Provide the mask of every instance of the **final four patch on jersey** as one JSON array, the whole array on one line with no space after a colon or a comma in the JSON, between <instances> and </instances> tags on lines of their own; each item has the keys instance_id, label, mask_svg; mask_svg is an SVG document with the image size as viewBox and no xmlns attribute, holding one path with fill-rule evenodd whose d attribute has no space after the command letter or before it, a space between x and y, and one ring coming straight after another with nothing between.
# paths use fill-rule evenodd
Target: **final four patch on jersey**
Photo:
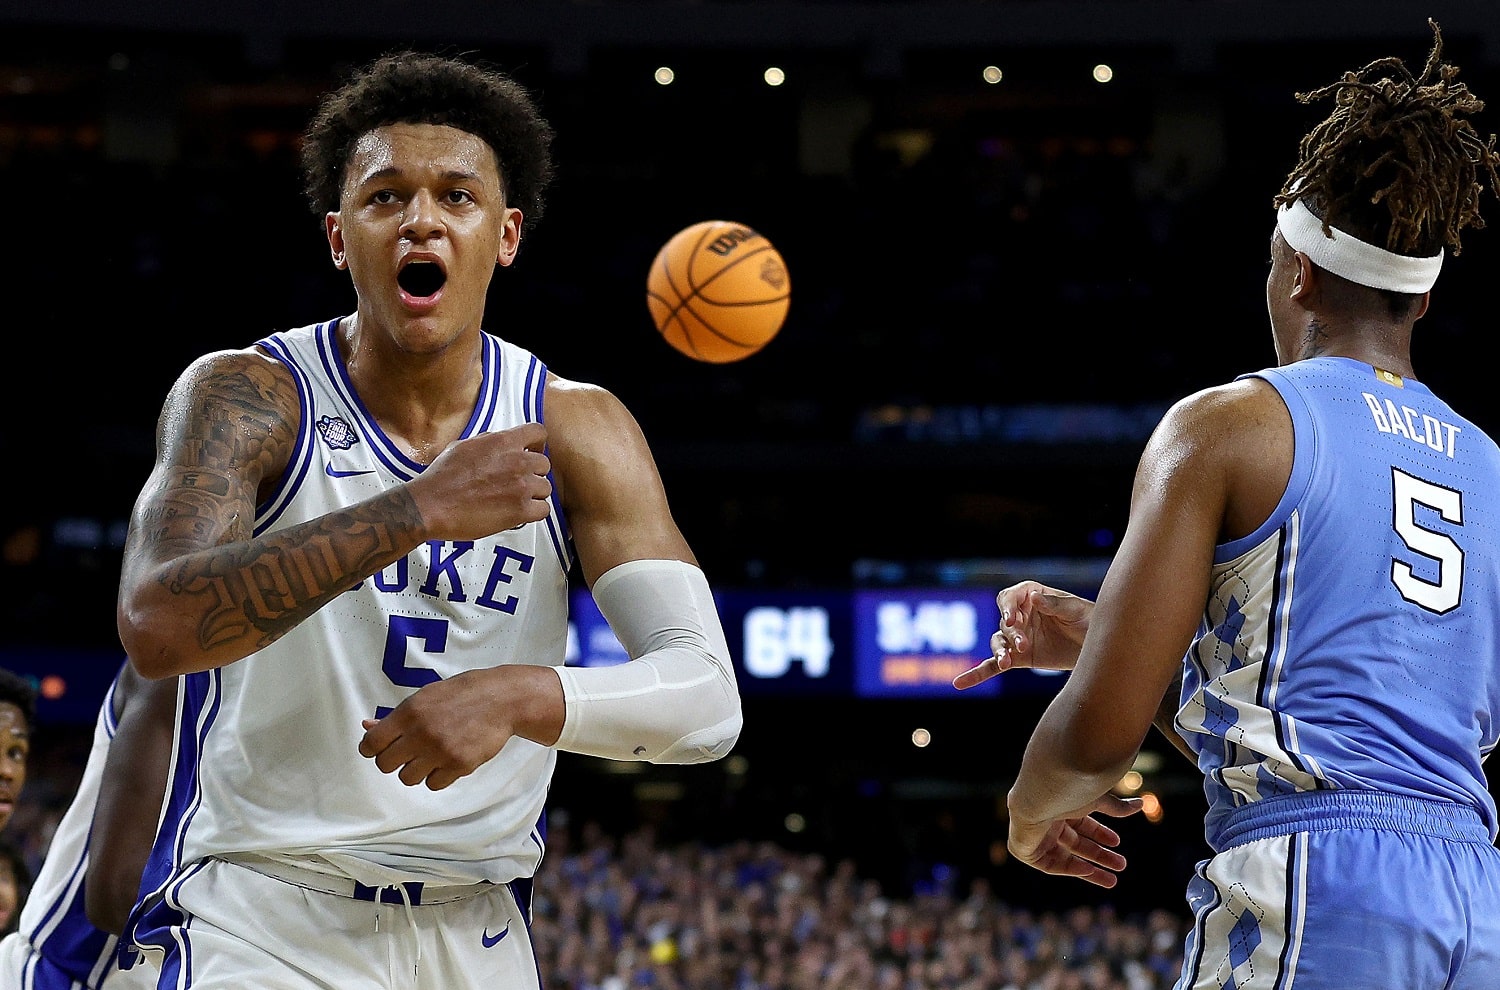
<instances>
[{"instance_id":1,"label":"final four patch on jersey","mask_svg":"<svg viewBox=\"0 0 1500 990\"><path fill-rule=\"evenodd\" d=\"M1404 388L1404 380L1401 376L1378 367L1374 369L1377 378L1389 385L1399 388Z\"/></svg>"},{"instance_id":2,"label":"final four patch on jersey","mask_svg":"<svg viewBox=\"0 0 1500 990\"><path fill-rule=\"evenodd\" d=\"M359 438L352 427L340 416L323 416L316 422L316 428L327 445L331 448L337 450L346 450L351 448L359 442Z\"/></svg>"}]
</instances>

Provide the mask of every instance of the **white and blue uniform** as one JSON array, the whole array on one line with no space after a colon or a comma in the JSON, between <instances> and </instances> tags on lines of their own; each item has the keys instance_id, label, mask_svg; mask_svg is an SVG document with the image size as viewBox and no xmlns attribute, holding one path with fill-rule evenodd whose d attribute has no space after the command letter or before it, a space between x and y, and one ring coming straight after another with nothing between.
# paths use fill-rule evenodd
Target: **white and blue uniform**
<instances>
[{"instance_id":1,"label":"white and blue uniform","mask_svg":"<svg viewBox=\"0 0 1500 990\"><path fill-rule=\"evenodd\" d=\"M1215 855L1201 864L1187 895L1197 921L1187 940L1181 988L1475 990L1500 986L1500 866L1496 811L1482 765L1500 737L1500 457L1495 442L1422 385L1348 358L1309 359L1255 373L1278 390L1291 415L1296 446L1290 480L1272 516L1255 533L1217 548L1203 627L1187 656L1178 727L1197 752L1209 806L1205 835Z\"/></svg>"},{"instance_id":2,"label":"white and blue uniform","mask_svg":"<svg viewBox=\"0 0 1500 990\"><path fill-rule=\"evenodd\" d=\"M21 916L17 930L0 941L0 986L9 990L143 990L156 984L150 966L139 965L123 972L117 967L117 937L90 924L85 911L85 878L88 865L92 822L106 760L121 714L116 705L117 676L109 688L97 716L91 748L73 800L59 822Z\"/></svg>"},{"instance_id":3,"label":"white and blue uniform","mask_svg":"<svg viewBox=\"0 0 1500 990\"><path fill-rule=\"evenodd\" d=\"M469 670L517 663L561 666L565 660L570 542L555 498L547 519L479 540L430 542L339 596L271 645L230 666L186 676L177 729L178 757L133 927L136 944L162 954L162 987L242 986L263 967L262 987L428 986L523 986L537 977L525 931L531 878L544 852L544 808L556 751L516 736L496 756L440 792L406 785L358 753L363 719L382 716L425 684ZM257 536L315 519L414 478L424 469L383 433L354 390L338 351L337 320L269 336L258 344L290 368L302 396L297 445L277 490L257 511ZM481 391L464 438L543 420L544 364L520 348L485 334ZM327 972L298 972L310 940ZM267 939L265 958L240 955L251 938Z\"/></svg>"}]
</instances>

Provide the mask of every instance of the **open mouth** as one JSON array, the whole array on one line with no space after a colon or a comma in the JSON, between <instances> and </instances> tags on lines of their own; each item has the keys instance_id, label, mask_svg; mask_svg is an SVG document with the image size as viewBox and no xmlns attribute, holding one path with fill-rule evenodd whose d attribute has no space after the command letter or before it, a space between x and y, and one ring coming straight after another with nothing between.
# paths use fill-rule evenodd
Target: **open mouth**
<instances>
[{"instance_id":1,"label":"open mouth","mask_svg":"<svg viewBox=\"0 0 1500 990\"><path fill-rule=\"evenodd\" d=\"M404 266L398 274L397 281L400 288L412 297L420 299L433 296L442 288L446 281L446 274L440 265L429 261L415 260Z\"/></svg>"}]
</instances>

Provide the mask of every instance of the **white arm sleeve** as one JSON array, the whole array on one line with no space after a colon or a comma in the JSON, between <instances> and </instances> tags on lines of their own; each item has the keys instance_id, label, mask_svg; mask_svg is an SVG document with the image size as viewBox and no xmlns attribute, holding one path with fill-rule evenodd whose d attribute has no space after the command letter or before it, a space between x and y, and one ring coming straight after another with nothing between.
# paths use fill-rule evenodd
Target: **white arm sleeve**
<instances>
[{"instance_id":1,"label":"white arm sleeve","mask_svg":"<svg viewBox=\"0 0 1500 990\"><path fill-rule=\"evenodd\" d=\"M706 576L699 567L682 561L652 559L629 561L610 569L593 584L593 598L631 659L623 664L594 668L557 667L565 698L565 721L556 749L617 760L684 764L708 762L725 756L739 737L742 724L741 705L727 643Z\"/></svg>"}]
</instances>

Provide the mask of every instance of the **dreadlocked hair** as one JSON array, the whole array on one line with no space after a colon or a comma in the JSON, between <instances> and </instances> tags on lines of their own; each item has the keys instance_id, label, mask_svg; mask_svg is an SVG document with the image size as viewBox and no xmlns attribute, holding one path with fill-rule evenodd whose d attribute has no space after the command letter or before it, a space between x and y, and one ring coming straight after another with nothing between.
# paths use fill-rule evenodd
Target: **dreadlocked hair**
<instances>
[{"instance_id":1,"label":"dreadlocked hair","mask_svg":"<svg viewBox=\"0 0 1500 990\"><path fill-rule=\"evenodd\" d=\"M1484 141L1467 118L1483 110L1485 104L1456 79L1459 69L1442 61L1442 38L1438 22L1429 18L1435 41L1421 76L1415 77L1398 57L1381 58L1327 86L1295 95L1303 105L1331 96L1336 106L1330 115L1301 139L1298 162L1272 204L1278 208L1301 198L1322 221L1325 235L1335 225L1356 237L1406 256L1430 256L1448 247L1455 256L1461 253L1460 233L1467 227L1484 228L1478 205L1486 176L1492 193L1500 183L1497 175L1496 134Z\"/></svg>"}]
</instances>

